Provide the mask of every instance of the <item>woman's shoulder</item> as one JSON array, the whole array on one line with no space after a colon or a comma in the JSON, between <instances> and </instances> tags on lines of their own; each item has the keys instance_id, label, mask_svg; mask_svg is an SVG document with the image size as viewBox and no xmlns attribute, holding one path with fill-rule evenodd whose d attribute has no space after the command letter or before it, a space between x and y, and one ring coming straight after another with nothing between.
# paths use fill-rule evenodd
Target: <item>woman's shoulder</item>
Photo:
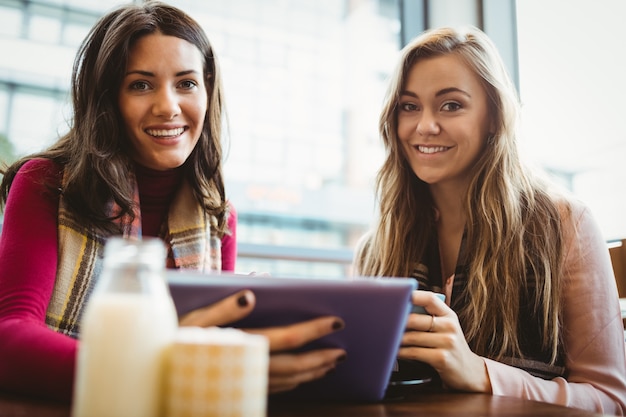
<instances>
[{"instance_id":1,"label":"woman's shoulder","mask_svg":"<svg viewBox=\"0 0 626 417\"><path fill-rule=\"evenodd\" d=\"M374 233L374 229L369 229L358 238L354 247L355 247L355 253L359 254L362 253L368 249L370 243L373 238Z\"/></svg>"},{"instance_id":2,"label":"woman's shoulder","mask_svg":"<svg viewBox=\"0 0 626 417\"><path fill-rule=\"evenodd\" d=\"M591 209L588 204L578 197L570 194L563 194L555 199L561 218L561 229L565 244L570 245L577 241L579 245L589 246L595 244L599 247L605 248L605 240L598 222Z\"/></svg>"},{"instance_id":3,"label":"woman's shoulder","mask_svg":"<svg viewBox=\"0 0 626 417\"><path fill-rule=\"evenodd\" d=\"M47 196L49 190L56 190L61 187L63 167L50 159L38 158L33 158L21 165L17 171L11 185L11 189L13 194L17 193L30 192L36 193L36 195L42 195L42 189Z\"/></svg>"},{"instance_id":4,"label":"woman's shoulder","mask_svg":"<svg viewBox=\"0 0 626 417\"><path fill-rule=\"evenodd\" d=\"M554 197L554 201L562 219L566 222L578 223L582 219L588 217L592 218L593 217L588 205L581 199L572 194L563 192L558 194Z\"/></svg>"},{"instance_id":5,"label":"woman's shoulder","mask_svg":"<svg viewBox=\"0 0 626 417\"><path fill-rule=\"evenodd\" d=\"M23 164L18 171L18 175L22 175L31 176L39 179L43 178L52 180L59 178L62 171L62 166L50 159L44 158L33 158Z\"/></svg>"},{"instance_id":6,"label":"woman's shoulder","mask_svg":"<svg viewBox=\"0 0 626 417\"><path fill-rule=\"evenodd\" d=\"M363 267L366 261L369 251L370 246L374 237L374 229L368 229L363 235L359 237L354 246L353 253L353 257L352 264L353 272L357 275L363 275Z\"/></svg>"}]
</instances>

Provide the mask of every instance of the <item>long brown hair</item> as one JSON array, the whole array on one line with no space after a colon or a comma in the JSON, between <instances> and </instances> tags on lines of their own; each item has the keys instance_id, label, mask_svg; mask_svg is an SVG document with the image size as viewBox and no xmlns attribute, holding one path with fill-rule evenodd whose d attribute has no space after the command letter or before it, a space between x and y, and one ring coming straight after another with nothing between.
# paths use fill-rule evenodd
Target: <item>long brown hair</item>
<instances>
[{"instance_id":1,"label":"long brown hair","mask_svg":"<svg viewBox=\"0 0 626 417\"><path fill-rule=\"evenodd\" d=\"M73 65L71 93L73 106L73 115L70 130L54 144L44 151L21 158L5 170L0 189L1 203L5 203L15 174L24 163L34 158L48 158L62 165L65 173L63 195L75 214L98 230L112 232L116 229L106 210L107 202L113 200L122 208L118 216L128 215L133 217L133 190L128 180L132 165L128 152L128 143L118 105L118 92L125 73L130 50L138 39L149 34L158 33L183 39L197 46L204 59L204 70L208 99L208 107L201 136L195 148L185 164L185 176L193 188L195 196L207 213L215 215L218 220L218 229L223 233L226 229L225 211L227 206L222 173L222 128L224 103L220 70L217 59L204 31L196 21L179 9L157 1L149 1L138 5L127 5L117 8L100 19L91 30L79 49Z\"/></svg>"},{"instance_id":2,"label":"long brown hair","mask_svg":"<svg viewBox=\"0 0 626 417\"><path fill-rule=\"evenodd\" d=\"M563 258L560 205L545 181L521 163L516 142L516 126L519 110L517 94L495 47L488 37L475 27L462 30L443 28L424 32L403 49L400 62L392 77L380 118L379 128L387 155L377 177L376 189L380 207L378 223L355 257L355 265L359 274L377 276L411 276L416 264L423 259L427 245L436 232L433 205L428 186L415 175L403 154L397 134L397 105L408 74L416 62L429 57L452 54L460 57L479 78L487 94L489 110L496 129L476 165L464 202L466 218L466 236L468 272L467 305L457 312L468 341L476 353L498 359L510 355L521 355L519 328L525 318L520 315L522 294L530 295L530 310L538 315L542 347L551 352L552 362L557 358L559 343L559 323L561 306L559 297L561 265Z\"/></svg>"}]
</instances>

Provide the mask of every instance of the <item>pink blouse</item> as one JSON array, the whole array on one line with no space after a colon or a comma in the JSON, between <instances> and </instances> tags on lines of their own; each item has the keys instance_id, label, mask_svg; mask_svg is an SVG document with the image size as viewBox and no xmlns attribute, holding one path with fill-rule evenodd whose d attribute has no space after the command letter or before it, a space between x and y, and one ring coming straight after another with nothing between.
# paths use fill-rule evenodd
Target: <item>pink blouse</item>
<instances>
[{"instance_id":1,"label":"pink blouse","mask_svg":"<svg viewBox=\"0 0 626 417\"><path fill-rule=\"evenodd\" d=\"M562 297L564 310L562 318L563 342L566 358L567 379L561 378L546 380L534 377L520 369L491 360L485 360L494 395L512 396L574 407L612 415L626 415L626 356L623 324L617 290L607 245L590 211L579 202L574 201L570 221L573 226L564 231L566 257L563 270Z\"/></svg>"},{"instance_id":2,"label":"pink blouse","mask_svg":"<svg viewBox=\"0 0 626 417\"><path fill-rule=\"evenodd\" d=\"M71 401L77 345L77 340L50 330L45 324L45 316L56 278L57 258L57 236L58 196L48 191L43 184L47 182L59 183L61 167L48 160L38 159L26 163L15 177L7 201L4 213L4 222L0 239L0 358L0 391L7 391L65 402ZM236 228L237 214L232 206L228 222L232 234L222 239L222 270L234 271L236 257ZM158 230L144 219L144 230ZM160 222L161 216L146 216ZM138 173L138 183L142 183L140 176L147 173ZM157 191L160 185L152 183Z\"/></svg>"}]
</instances>

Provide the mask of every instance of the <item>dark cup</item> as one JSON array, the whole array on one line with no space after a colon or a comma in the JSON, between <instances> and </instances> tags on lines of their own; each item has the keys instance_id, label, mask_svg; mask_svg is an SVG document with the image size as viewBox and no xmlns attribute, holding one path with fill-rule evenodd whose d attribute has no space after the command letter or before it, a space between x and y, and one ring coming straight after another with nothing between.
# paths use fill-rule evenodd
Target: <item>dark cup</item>
<instances>
[{"instance_id":1,"label":"dark cup","mask_svg":"<svg viewBox=\"0 0 626 417\"><path fill-rule=\"evenodd\" d=\"M429 387L436 383L439 379L438 374L435 369L426 363L415 360L406 360L398 359L389 381L387 389L386 398L404 397L408 393L423 389L427 386ZM413 306L411 310L412 314L428 314L424 308L420 306ZM443 301L445 301L445 294L436 293L435 295Z\"/></svg>"},{"instance_id":2,"label":"dark cup","mask_svg":"<svg viewBox=\"0 0 626 417\"><path fill-rule=\"evenodd\" d=\"M439 381L438 375L435 369L426 363L414 360L397 360L397 368L392 373L387 388L385 398L392 399L403 398L412 393L428 389Z\"/></svg>"}]
</instances>

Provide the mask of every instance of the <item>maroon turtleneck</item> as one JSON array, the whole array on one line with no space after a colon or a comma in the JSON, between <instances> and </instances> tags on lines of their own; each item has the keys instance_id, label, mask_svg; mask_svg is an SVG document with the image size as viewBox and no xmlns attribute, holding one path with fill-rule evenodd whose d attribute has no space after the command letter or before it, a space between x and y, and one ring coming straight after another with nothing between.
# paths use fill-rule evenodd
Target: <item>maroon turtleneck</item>
<instances>
[{"instance_id":1,"label":"maroon turtleneck","mask_svg":"<svg viewBox=\"0 0 626 417\"><path fill-rule=\"evenodd\" d=\"M161 225L166 218L169 206L176 194L182 181L184 169L182 166L174 169L163 171L159 171L136 164L135 172L138 186L142 220L142 235L147 236L157 236Z\"/></svg>"}]
</instances>

